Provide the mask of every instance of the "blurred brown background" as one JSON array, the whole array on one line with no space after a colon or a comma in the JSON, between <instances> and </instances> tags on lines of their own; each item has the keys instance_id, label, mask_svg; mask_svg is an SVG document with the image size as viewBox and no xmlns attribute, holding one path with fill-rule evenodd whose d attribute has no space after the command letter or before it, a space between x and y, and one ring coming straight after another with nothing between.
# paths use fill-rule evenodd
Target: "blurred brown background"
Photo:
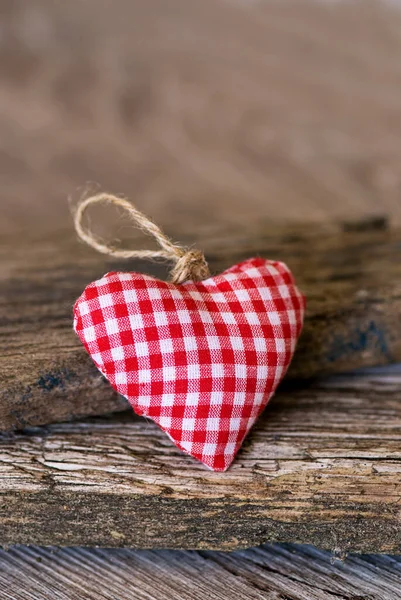
<instances>
[{"instance_id":1,"label":"blurred brown background","mask_svg":"<svg viewBox=\"0 0 401 600\"><path fill-rule=\"evenodd\" d=\"M218 220L238 223L260 219L314 220L390 214L395 222L401 222L401 13L395 3L365 0L339 2L292 0L68 0L0 0L0 228L2 232L38 227L42 230L69 225L68 196L78 197L88 185L127 195L164 225L185 215L201 224Z\"/></svg>"}]
</instances>

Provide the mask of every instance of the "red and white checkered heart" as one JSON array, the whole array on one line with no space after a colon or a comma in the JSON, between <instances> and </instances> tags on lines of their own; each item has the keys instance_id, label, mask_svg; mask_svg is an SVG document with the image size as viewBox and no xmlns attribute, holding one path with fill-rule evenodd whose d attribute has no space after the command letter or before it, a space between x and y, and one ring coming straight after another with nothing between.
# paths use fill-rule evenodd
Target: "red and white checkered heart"
<instances>
[{"instance_id":1,"label":"red and white checkered heart","mask_svg":"<svg viewBox=\"0 0 401 600\"><path fill-rule=\"evenodd\" d=\"M250 259L204 281L174 285L137 273L108 273L101 279L89 285L74 306L74 328L98 368L120 394L126 397L136 412L152 419L166 432L178 447L216 471L227 470L246 435L266 405L284 375L292 357L303 323L305 300L286 265L261 259Z\"/></svg>"}]
</instances>

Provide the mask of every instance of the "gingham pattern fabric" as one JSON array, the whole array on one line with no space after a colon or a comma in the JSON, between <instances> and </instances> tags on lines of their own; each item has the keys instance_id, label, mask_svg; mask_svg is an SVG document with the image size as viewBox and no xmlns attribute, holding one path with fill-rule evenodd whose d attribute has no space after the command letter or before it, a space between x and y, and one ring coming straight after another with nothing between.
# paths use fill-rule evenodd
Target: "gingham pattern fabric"
<instances>
[{"instance_id":1,"label":"gingham pattern fabric","mask_svg":"<svg viewBox=\"0 0 401 600\"><path fill-rule=\"evenodd\" d=\"M129 400L136 413L151 418L169 435L174 444L212 469L221 472L229 467L249 430L266 405L286 371L292 357L303 323L305 301L285 264L261 259L250 259L204 281L174 285L137 273L112 272L87 287L74 306L74 328L98 368L116 390Z\"/></svg>"}]
</instances>

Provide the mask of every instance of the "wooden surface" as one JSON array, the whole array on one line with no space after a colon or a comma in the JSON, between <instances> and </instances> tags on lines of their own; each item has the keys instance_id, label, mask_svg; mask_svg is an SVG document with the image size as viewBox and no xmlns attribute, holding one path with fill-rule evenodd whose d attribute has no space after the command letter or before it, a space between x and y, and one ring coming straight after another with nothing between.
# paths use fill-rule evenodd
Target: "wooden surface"
<instances>
[{"instance_id":1,"label":"wooden surface","mask_svg":"<svg viewBox=\"0 0 401 600\"><path fill-rule=\"evenodd\" d=\"M18 230L22 240L30 230L57 232L68 221L67 197L93 180L104 188L127 194L164 226L186 216L200 223L220 222L249 223L265 218L317 220L387 213L400 224L401 147L400 14L394 2L312 2L301 0L270 2L170 0L116 0L113 4L96 0L57 2L50 0L4 0L0 6L3 33L0 37L0 193L0 235ZM349 558L344 566L315 551L301 551L301 560L277 548L237 553L233 561L226 554L225 568L216 565L217 555L157 552L17 549L0 555L1 594L8 600L37 600L45 598L113 598L111 580L120 600L197 597L233 598L324 599L399 600L399 561L390 557ZM77 408L68 404L63 411L55 390L64 373L46 373L34 381L48 390L48 405L57 404L57 413L69 419ZM31 419L28 399L34 385L21 400L14 423ZM91 409L91 397L105 397L94 390L78 394L84 412ZM8 264L15 247L1 237ZM167 584L161 588L154 576L155 568ZM60 352L56 334L53 347L55 357ZM27 331L34 322L24 315ZM32 363L41 358L32 348ZM4 334L0 339L0 355L4 347ZM383 443L378 439L372 457ZM390 469L393 457L384 461ZM117 408L115 397L109 407Z\"/></svg>"},{"instance_id":2,"label":"wooden surface","mask_svg":"<svg viewBox=\"0 0 401 600\"><path fill-rule=\"evenodd\" d=\"M197 222L254 222L261 218L319 221L387 213L401 224L401 80L399 67L401 14L395 1L229 0L71 0L62 3L49 0L1 0L0 11L4 34L0 38L0 181L1 231L35 229L55 231L68 220L67 196L78 196L89 181L130 197L165 227L187 214Z\"/></svg>"},{"instance_id":3,"label":"wooden surface","mask_svg":"<svg viewBox=\"0 0 401 600\"><path fill-rule=\"evenodd\" d=\"M382 221L346 231L333 226L320 229L264 226L261 222L258 227L200 232L188 239L195 240L205 251L213 272L218 272L254 254L285 261L292 269L308 301L306 323L288 377L304 379L363 366L378 365L401 360L401 230L386 230ZM72 232L67 230L34 239L11 236L0 241L0 336L2 347L0 358L0 429L9 429L69 419L75 417L124 409L126 405L103 379L82 347L72 329L72 305L87 284L110 270L153 269L149 264L128 263L113 263L77 242ZM136 237L135 243L143 247L144 241ZM160 267L152 272L164 276Z\"/></svg>"},{"instance_id":4,"label":"wooden surface","mask_svg":"<svg viewBox=\"0 0 401 600\"><path fill-rule=\"evenodd\" d=\"M274 398L248 437L231 468L224 474L213 472L179 451L156 425L128 412L115 416L29 429L22 433L2 435L0 446L0 544L28 543L41 545L124 546L138 548L187 548L228 550L272 541L308 543L339 552L401 552L401 369L386 373L351 375L324 380L307 389L283 391Z\"/></svg>"},{"instance_id":5,"label":"wooden surface","mask_svg":"<svg viewBox=\"0 0 401 600\"><path fill-rule=\"evenodd\" d=\"M333 555L306 546L286 545L272 545L234 553L206 552L111 550L91 550L79 548L63 549L45 549L37 547L17 547L0 553L0 592L3 600L42 600L46 599L69 600L210 600L329 600L399 600L401 585L401 558L388 556L348 556L344 562L333 560Z\"/></svg>"}]
</instances>

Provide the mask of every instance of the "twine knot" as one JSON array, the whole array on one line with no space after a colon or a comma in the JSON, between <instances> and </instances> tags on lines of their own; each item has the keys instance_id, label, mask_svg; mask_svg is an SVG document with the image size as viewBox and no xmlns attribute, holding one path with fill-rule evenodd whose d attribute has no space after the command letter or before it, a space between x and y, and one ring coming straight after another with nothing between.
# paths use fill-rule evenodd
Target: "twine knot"
<instances>
[{"instance_id":1,"label":"twine knot","mask_svg":"<svg viewBox=\"0 0 401 600\"><path fill-rule=\"evenodd\" d=\"M120 258L136 258L154 260L167 260L175 263L171 271L171 283L180 284L186 281L200 281L209 277L210 273L208 265L202 252L195 249L189 249L174 243L162 232L160 228L147 217L133 206L128 200L106 193L101 193L85 199L79 203L75 211L74 220L75 228L79 238L101 253ZM107 203L124 209L136 226L147 234L153 236L157 241L161 250L131 250L117 249L99 239L88 229L84 229L82 223L84 214L90 204Z\"/></svg>"},{"instance_id":2,"label":"twine knot","mask_svg":"<svg viewBox=\"0 0 401 600\"><path fill-rule=\"evenodd\" d=\"M209 268L203 253L198 250L188 250L178 259L171 272L171 277L173 282L179 284L189 280L194 281L202 281L210 276Z\"/></svg>"}]
</instances>

